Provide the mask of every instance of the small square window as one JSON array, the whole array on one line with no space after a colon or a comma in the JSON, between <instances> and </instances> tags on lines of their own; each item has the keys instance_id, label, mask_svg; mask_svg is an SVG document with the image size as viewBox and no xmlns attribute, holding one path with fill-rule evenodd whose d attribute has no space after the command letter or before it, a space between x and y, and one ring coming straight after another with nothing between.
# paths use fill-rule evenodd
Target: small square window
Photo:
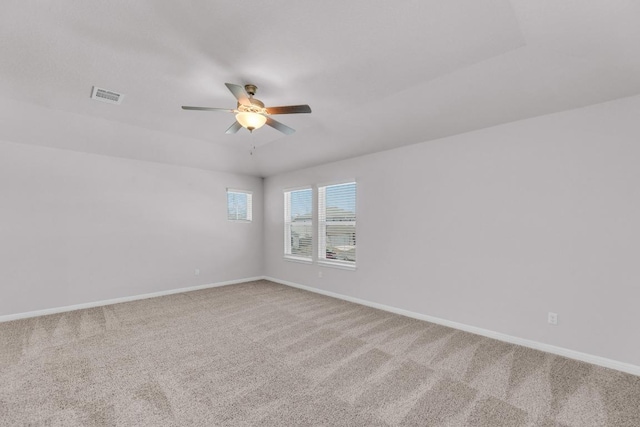
<instances>
[{"instance_id":1,"label":"small square window","mask_svg":"<svg viewBox=\"0 0 640 427\"><path fill-rule=\"evenodd\" d=\"M252 222L252 193L248 191L227 189L227 206L228 220L234 221Z\"/></svg>"}]
</instances>

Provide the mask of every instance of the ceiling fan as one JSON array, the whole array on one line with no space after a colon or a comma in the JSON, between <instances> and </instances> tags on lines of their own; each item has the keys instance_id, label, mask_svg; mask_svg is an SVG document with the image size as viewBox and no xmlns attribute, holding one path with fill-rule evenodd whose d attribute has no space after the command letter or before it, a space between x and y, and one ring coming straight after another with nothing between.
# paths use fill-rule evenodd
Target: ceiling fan
<instances>
[{"instance_id":1,"label":"ceiling fan","mask_svg":"<svg viewBox=\"0 0 640 427\"><path fill-rule=\"evenodd\" d=\"M183 110L218 111L232 113L236 114L236 121L226 130L225 134L235 134L243 127L252 132L266 124L288 135L293 134L295 130L271 118L270 115L283 114L311 113L311 108L307 105L280 106L278 107L265 107L263 102L253 97L258 89L255 85L248 84L243 87L235 84L225 83L226 86L237 99L237 109L231 109L204 107L182 106Z\"/></svg>"}]
</instances>

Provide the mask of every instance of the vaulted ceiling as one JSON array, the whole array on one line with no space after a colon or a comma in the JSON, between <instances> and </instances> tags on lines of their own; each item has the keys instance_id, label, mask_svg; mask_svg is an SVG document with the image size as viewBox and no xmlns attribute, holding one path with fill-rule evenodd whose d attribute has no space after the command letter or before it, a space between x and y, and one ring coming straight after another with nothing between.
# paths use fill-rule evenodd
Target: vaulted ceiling
<instances>
[{"instance_id":1,"label":"vaulted ceiling","mask_svg":"<svg viewBox=\"0 0 640 427\"><path fill-rule=\"evenodd\" d=\"M640 3L636 0L331 0L312 2L294 0L254 1L88 0L32 1L4 0L0 17L0 139L115 156L268 176L285 171L434 139L531 117L576 108L640 93ZM257 97L269 105L310 104L313 114L278 116L278 120L298 130L290 137L265 126L251 135L242 129L236 136L223 133L235 118L229 114L180 110L181 104L235 108L235 101L223 83L257 84ZM94 85L126 94L120 106L93 101L88 97Z\"/></svg>"}]
</instances>

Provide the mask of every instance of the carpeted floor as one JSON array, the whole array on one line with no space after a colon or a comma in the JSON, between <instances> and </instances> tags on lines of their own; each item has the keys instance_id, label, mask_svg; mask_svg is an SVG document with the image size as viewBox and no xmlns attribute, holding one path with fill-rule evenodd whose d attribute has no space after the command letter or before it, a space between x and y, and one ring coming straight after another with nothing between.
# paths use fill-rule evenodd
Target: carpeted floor
<instances>
[{"instance_id":1,"label":"carpeted floor","mask_svg":"<svg viewBox=\"0 0 640 427\"><path fill-rule=\"evenodd\" d=\"M259 281L0 324L0 426L250 426L374 426L397 425L420 426L640 426L640 377L629 375L292 288L265 281Z\"/></svg>"}]
</instances>

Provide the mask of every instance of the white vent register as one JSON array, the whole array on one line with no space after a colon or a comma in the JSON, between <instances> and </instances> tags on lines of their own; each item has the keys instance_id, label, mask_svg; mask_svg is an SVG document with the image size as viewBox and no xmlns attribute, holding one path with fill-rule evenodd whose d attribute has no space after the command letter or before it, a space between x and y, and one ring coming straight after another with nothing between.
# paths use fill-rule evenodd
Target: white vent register
<instances>
[{"instance_id":1,"label":"white vent register","mask_svg":"<svg viewBox=\"0 0 640 427\"><path fill-rule=\"evenodd\" d=\"M92 90L91 99L93 99L104 102L114 104L121 104L124 95L122 94L111 91L94 86Z\"/></svg>"}]
</instances>

